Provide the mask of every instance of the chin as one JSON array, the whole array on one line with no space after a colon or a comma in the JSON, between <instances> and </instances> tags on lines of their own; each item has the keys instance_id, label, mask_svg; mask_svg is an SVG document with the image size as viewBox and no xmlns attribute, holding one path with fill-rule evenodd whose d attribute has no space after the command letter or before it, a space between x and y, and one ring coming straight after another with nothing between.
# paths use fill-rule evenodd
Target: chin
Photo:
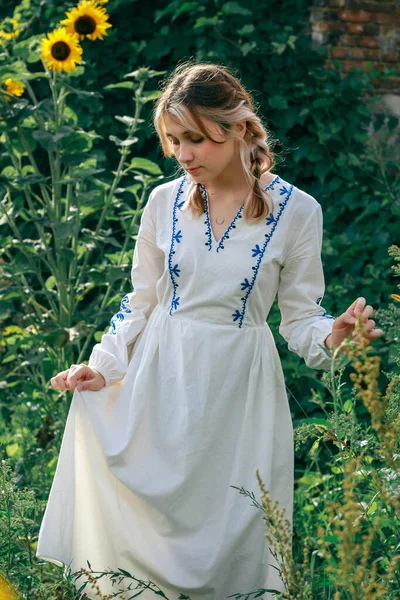
<instances>
[{"instance_id":1,"label":"chin","mask_svg":"<svg viewBox=\"0 0 400 600\"><path fill-rule=\"evenodd\" d=\"M191 181L197 184L204 184L205 182L205 177L200 174L191 174L187 173L187 175Z\"/></svg>"},{"instance_id":2,"label":"chin","mask_svg":"<svg viewBox=\"0 0 400 600\"><path fill-rule=\"evenodd\" d=\"M188 174L188 175L193 182L197 184L200 184L205 185L210 182L210 177L206 175L203 173L199 173L197 174Z\"/></svg>"}]
</instances>

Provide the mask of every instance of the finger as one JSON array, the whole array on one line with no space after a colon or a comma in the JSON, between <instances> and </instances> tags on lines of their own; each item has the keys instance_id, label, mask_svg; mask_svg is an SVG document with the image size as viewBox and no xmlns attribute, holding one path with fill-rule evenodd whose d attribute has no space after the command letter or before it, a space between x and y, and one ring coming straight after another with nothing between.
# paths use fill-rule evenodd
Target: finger
<instances>
[{"instance_id":1,"label":"finger","mask_svg":"<svg viewBox=\"0 0 400 600\"><path fill-rule=\"evenodd\" d=\"M363 310L366 302L365 298L360 297L355 300L343 314L339 317L340 321L339 323L342 327L344 324L349 325L354 325L361 310Z\"/></svg>"},{"instance_id":2,"label":"finger","mask_svg":"<svg viewBox=\"0 0 400 600\"><path fill-rule=\"evenodd\" d=\"M351 326L355 324L357 319L349 313L346 311L347 312L343 313L343 317L342 321L344 325Z\"/></svg>"},{"instance_id":3,"label":"finger","mask_svg":"<svg viewBox=\"0 0 400 600\"><path fill-rule=\"evenodd\" d=\"M63 390L65 391L69 389L67 385L66 381L62 375L61 374L54 377L50 380L50 382L53 388Z\"/></svg>"},{"instance_id":4,"label":"finger","mask_svg":"<svg viewBox=\"0 0 400 600\"><path fill-rule=\"evenodd\" d=\"M83 391L90 390L97 391L99 388L99 384L92 379L93 380L88 380L82 381L77 383L76 389L79 391Z\"/></svg>"},{"instance_id":5,"label":"finger","mask_svg":"<svg viewBox=\"0 0 400 600\"><path fill-rule=\"evenodd\" d=\"M358 297L349 307L347 310L350 314L354 314L356 309L363 309L366 303L366 299L363 297Z\"/></svg>"},{"instance_id":6,"label":"finger","mask_svg":"<svg viewBox=\"0 0 400 600\"><path fill-rule=\"evenodd\" d=\"M67 383L72 392L75 388L78 380L81 375L80 368L79 370L78 365L71 365L69 374L67 379Z\"/></svg>"},{"instance_id":7,"label":"finger","mask_svg":"<svg viewBox=\"0 0 400 600\"><path fill-rule=\"evenodd\" d=\"M364 325L364 331L367 333L373 330L376 324L374 320L368 320Z\"/></svg>"},{"instance_id":8,"label":"finger","mask_svg":"<svg viewBox=\"0 0 400 600\"><path fill-rule=\"evenodd\" d=\"M382 336L384 334L383 330L379 329L375 329L368 333L368 338L371 339L375 339Z\"/></svg>"},{"instance_id":9,"label":"finger","mask_svg":"<svg viewBox=\"0 0 400 600\"><path fill-rule=\"evenodd\" d=\"M345 328L351 330L352 326L356 321L356 320L353 315L349 312L349 308L348 310L337 317L334 322L335 329L341 329Z\"/></svg>"},{"instance_id":10,"label":"finger","mask_svg":"<svg viewBox=\"0 0 400 600\"><path fill-rule=\"evenodd\" d=\"M57 375L50 379L50 382L52 386L56 389L66 389L65 386L66 379L68 375L69 370L65 370L57 374Z\"/></svg>"},{"instance_id":11,"label":"finger","mask_svg":"<svg viewBox=\"0 0 400 600\"><path fill-rule=\"evenodd\" d=\"M373 329L369 331L364 331L364 337L369 340L377 339L378 338L385 334L384 333L382 329ZM352 334L352 337L357 340L359 339L358 336L356 329Z\"/></svg>"},{"instance_id":12,"label":"finger","mask_svg":"<svg viewBox=\"0 0 400 600\"><path fill-rule=\"evenodd\" d=\"M363 311L364 308L366 303L366 299L363 297L359 297L354 304L354 310L355 314L357 314Z\"/></svg>"},{"instance_id":13,"label":"finger","mask_svg":"<svg viewBox=\"0 0 400 600\"><path fill-rule=\"evenodd\" d=\"M374 311L373 307L369 305L367 305L364 309L361 316L362 316L362 319L365 320L369 318L372 314Z\"/></svg>"},{"instance_id":14,"label":"finger","mask_svg":"<svg viewBox=\"0 0 400 600\"><path fill-rule=\"evenodd\" d=\"M72 371L68 377L67 382L71 390L74 390L78 382L88 379L92 379L93 375L91 371L87 366L83 365L75 365L76 368Z\"/></svg>"}]
</instances>

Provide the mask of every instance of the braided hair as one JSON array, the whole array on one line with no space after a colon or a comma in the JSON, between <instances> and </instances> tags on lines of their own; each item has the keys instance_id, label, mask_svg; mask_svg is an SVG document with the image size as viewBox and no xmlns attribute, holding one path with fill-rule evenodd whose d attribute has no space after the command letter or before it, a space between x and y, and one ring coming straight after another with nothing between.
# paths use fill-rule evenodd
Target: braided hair
<instances>
[{"instance_id":1,"label":"braided hair","mask_svg":"<svg viewBox=\"0 0 400 600\"><path fill-rule=\"evenodd\" d=\"M263 174L271 171L275 165L274 155L269 146L269 134L256 113L252 99L239 80L224 66L205 63L193 63L189 61L178 65L165 82L160 96L155 105L153 117L155 126L165 156L174 156L165 133L163 118L167 115L185 127L206 137L216 143L221 143L212 139L201 119L206 118L218 124L225 134L238 140L241 160L246 178L249 184L249 193L244 202L243 213L246 219L260 219L272 210L269 194L261 188L260 179ZM193 183L182 211L189 208L200 217L204 212L204 201L199 184ZM232 126L241 122L246 122L246 131L243 137Z\"/></svg>"}]
</instances>

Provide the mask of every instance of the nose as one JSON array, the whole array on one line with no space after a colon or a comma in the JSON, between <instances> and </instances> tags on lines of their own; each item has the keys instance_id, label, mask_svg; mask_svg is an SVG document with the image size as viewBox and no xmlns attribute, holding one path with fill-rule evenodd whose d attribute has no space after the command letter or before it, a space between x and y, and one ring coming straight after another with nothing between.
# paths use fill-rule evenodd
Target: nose
<instances>
[{"instance_id":1,"label":"nose","mask_svg":"<svg viewBox=\"0 0 400 600\"><path fill-rule=\"evenodd\" d=\"M193 161L194 155L193 150L189 145L185 143L181 143L178 150L177 155L178 160L181 164L188 165Z\"/></svg>"}]
</instances>

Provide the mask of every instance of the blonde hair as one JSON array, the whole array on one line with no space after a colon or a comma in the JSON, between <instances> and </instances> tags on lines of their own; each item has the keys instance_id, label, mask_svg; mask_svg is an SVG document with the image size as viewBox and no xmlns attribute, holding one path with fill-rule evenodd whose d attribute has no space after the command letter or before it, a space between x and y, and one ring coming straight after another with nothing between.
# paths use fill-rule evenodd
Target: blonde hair
<instances>
[{"instance_id":1,"label":"blonde hair","mask_svg":"<svg viewBox=\"0 0 400 600\"><path fill-rule=\"evenodd\" d=\"M252 98L239 81L226 67L214 64L185 62L177 67L165 82L161 95L155 105L153 117L155 127L159 137L164 155L169 157L173 155L163 124L163 119L167 115L195 133L200 134L216 143L222 143L212 139L202 120L204 118L211 120L219 125L225 134L239 141L240 156L246 178L249 184L249 193L244 203L243 213L246 219L260 219L273 210L269 194L262 189L260 183L261 175L272 170L275 164L274 154L268 146L269 135L255 111ZM183 209L190 207L195 214L200 215L204 213L204 201L200 184L193 183ZM243 138L232 125L246 121L246 131Z\"/></svg>"}]
</instances>

